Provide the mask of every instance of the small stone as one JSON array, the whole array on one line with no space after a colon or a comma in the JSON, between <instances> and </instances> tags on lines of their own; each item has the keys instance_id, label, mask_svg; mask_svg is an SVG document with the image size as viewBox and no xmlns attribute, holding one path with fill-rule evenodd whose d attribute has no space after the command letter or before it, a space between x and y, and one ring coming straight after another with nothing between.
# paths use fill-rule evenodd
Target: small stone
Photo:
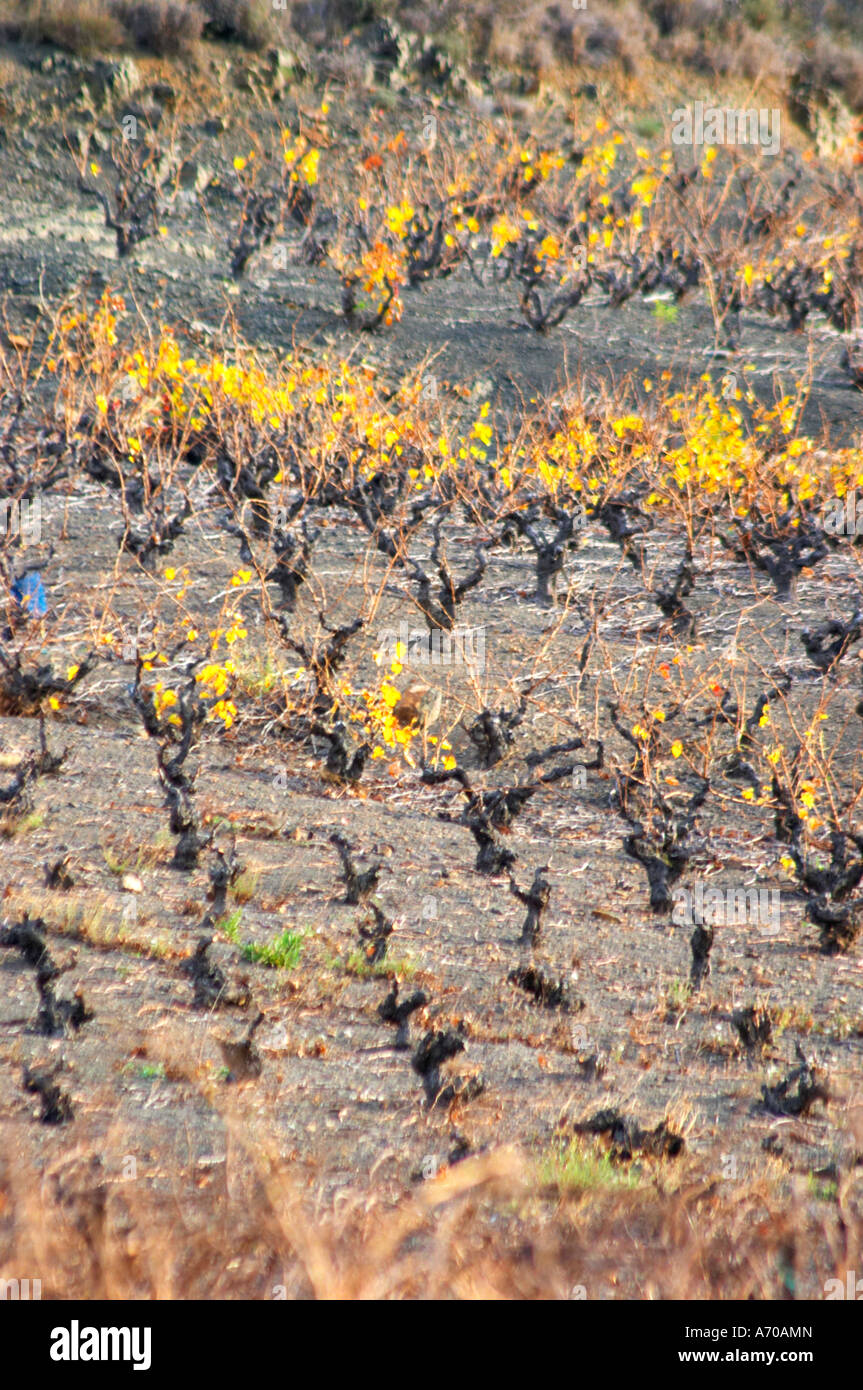
<instances>
[{"instance_id":1,"label":"small stone","mask_svg":"<svg viewBox=\"0 0 863 1390\"><path fill-rule=\"evenodd\" d=\"M87 85L92 94L94 102L101 106L106 105L110 99L131 96L141 85L141 75L136 63L130 57L117 61L97 60L86 79Z\"/></svg>"},{"instance_id":2,"label":"small stone","mask_svg":"<svg viewBox=\"0 0 863 1390\"><path fill-rule=\"evenodd\" d=\"M186 159L181 166L179 173L179 182L182 189L193 190L200 193L204 191L212 180L213 172L206 166L193 159Z\"/></svg>"},{"instance_id":3,"label":"small stone","mask_svg":"<svg viewBox=\"0 0 863 1390\"><path fill-rule=\"evenodd\" d=\"M268 58L271 67L277 71L287 72L296 68L298 64L297 56L291 49L285 48L274 48L268 51Z\"/></svg>"}]
</instances>

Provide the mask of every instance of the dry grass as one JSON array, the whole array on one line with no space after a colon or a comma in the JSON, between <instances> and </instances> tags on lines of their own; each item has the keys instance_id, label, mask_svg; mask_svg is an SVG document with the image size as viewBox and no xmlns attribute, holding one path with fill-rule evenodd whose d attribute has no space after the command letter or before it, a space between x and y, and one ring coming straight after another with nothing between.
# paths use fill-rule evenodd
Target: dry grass
<instances>
[{"instance_id":1,"label":"dry grass","mask_svg":"<svg viewBox=\"0 0 863 1390\"><path fill-rule=\"evenodd\" d=\"M204 15L198 5L182 0L112 0L111 12L122 25L129 40L137 47L161 56L175 54L187 49L201 37L204 25Z\"/></svg>"},{"instance_id":2,"label":"dry grass","mask_svg":"<svg viewBox=\"0 0 863 1390\"><path fill-rule=\"evenodd\" d=\"M211 37L224 38L257 49L278 37L266 0L152 0L6 0L0 7L0 35L14 41L52 45L85 56L131 47L164 56L187 53L207 28Z\"/></svg>"},{"instance_id":3,"label":"dry grass","mask_svg":"<svg viewBox=\"0 0 863 1390\"><path fill-rule=\"evenodd\" d=\"M135 1153L134 1136L113 1131L98 1147L84 1143L47 1163L41 1180L22 1125L18 1161L0 1170L0 1277L39 1277L47 1298L268 1298L373 1299L410 1298L552 1298L773 1299L790 1296L818 1297L825 1280L860 1264L861 1182L843 1181L835 1205L811 1201L801 1188L788 1195L766 1177L739 1185L684 1173L669 1192L658 1179L634 1173L612 1182L600 1162L581 1168L575 1179L537 1189L537 1167L516 1150L502 1149L469 1158L396 1200L381 1183L376 1193L346 1187L314 1211L302 1192L304 1174L279 1159L267 1134L241 1111L241 1100L223 1113L226 1157L185 1173L162 1169L155 1185L120 1175L102 1156Z\"/></svg>"},{"instance_id":4,"label":"dry grass","mask_svg":"<svg viewBox=\"0 0 863 1390\"><path fill-rule=\"evenodd\" d=\"M136 905L135 896L127 894L88 893L71 896L45 888L37 893L12 889L5 896L10 909L35 918L49 914L55 935L103 950L118 950L149 958L168 959L186 957L186 950L178 946L170 931L159 927L157 916L146 913L130 912Z\"/></svg>"},{"instance_id":5,"label":"dry grass","mask_svg":"<svg viewBox=\"0 0 863 1390\"><path fill-rule=\"evenodd\" d=\"M19 0L8 0L0 9L0 36L13 41L51 45L87 56L121 47L126 37L122 25L101 0L45 0L23 3Z\"/></svg>"},{"instance_id":6,"label":"dry grass","mask_svg":"<svg viewBox=\"0 0 863 1390\"><path fill-rule=\"evenodd\" d=\"M367 1186L342 1186L327 1199L307 1197L315 1174L279 1155L278 1141L254 1108L254 1088L220 1086L211 1071L193 1061L191 1039L177 1026L153 1032L136 1052L162 1074L197 1091L221 1121L223 1151L184 1169L161 1155L146 1175L137 1173L133 1158L139 1146L135 1133L116 1124L94 1141L84 1135L87 1117L79 1116L79 1143L45 1158L26 1123L8 1126L6 1152L17 1156L0 1161L0 1278L41 1278L44 1299L608 1299L767 1300L822 1297L825 1281L860 1265L863 1222L863 1179L853 1168L841 1177L826 1202L802 1179L791 1180L770 1157L740 1182L721 1177L723 1154L709 1163L691 1158L617 1164L596 1145L562 1142L544 1154L504 1146L467 1158L405 1193L387 1180L387 1154L370 1169ZM847 1124L859 1137L861 1106L857 1093L848 1096ZM683 1112L670 1117L686 1128Z\"/></svg>"}]
</instances>

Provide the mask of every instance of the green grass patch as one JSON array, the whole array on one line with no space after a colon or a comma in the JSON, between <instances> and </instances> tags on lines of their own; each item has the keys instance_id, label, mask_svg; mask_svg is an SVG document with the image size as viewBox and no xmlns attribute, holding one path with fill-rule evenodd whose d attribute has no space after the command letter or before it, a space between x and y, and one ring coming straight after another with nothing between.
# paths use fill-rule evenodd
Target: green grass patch
<instances>
[{"instance_id":1,"label":"green grass patch","mask_svg":"<svg viewBox=\"0 0 863 1390\"><path fill-rule=\"evenodd\" d=\"M539 1177L543 1185L555 1187L563 1192L588 1191L615 1188L635 1189L641 1185L640 1176L628 1165L615 1164L607 1153L586 1147L574 1139L554 1143L541 1157L538 1164Z\"/></svg>"},{"instance_id":2,"label":"green grass patch","mask_svg":"<svg viewBox=\"0 0 863 1390\"><path fill-rule=\"evenodd\" d=\"M665 994L665 1005L667 1010L672 1013L681 1013L685 1011L691 1002L692 996L692 987L690 982L675 978L666 985Z\"/></svg>"},{"instance_id":3,"label":"green grass patch","mask_svg":"<svg viewBox=\"0 0 863 1390\"><path fill-rule=\"evenodd\" d=\"M244 960L272 968L289 970L295 968L299 963L303 946L302 934L286 930L273 941L265 944L250 943L243 946L242 955Z\"/></svg>"},{"instance_id":4,"label":"green grass patch","mask_svg":"<svg viewBox=\"0 0 863 1390\"><path fill-rule=\"evenodd\" d=\"M164 1064L160 1062L152 1063L148 1062L139 1064L130 1058L123 1066L123 1073L133 1073L140 1079L150 1080L165 1079L166 1073Z\"/></svg>"},{"instance_id":5,"label":"green grass patch","mask_svg":"<svg viewBox=\"0 0 863 1390\"><path fill-rule=\"evenodd\" d=\"M660 300L654 303L652 310L652 315L660 324L676 322L678 315L678 304L665 302Z\"/></svg>"},{"instance_id":6,"label":"green grass patch","mask_svg":"<svg viewBox=\"0 0 863 1390\"><path fill-rule=\"evenodd\" d=\"M226 936L233 943L238 945L239 928L243 915L242 907L237 909L218 921L215 925L215 929Z\"/></svg>"},{"instance_id":7,"label":"green grass patch","mask_svg":"<svg viewBox=\"0 0 863 1390\"><path fill-rule=\"evenodd\" d=\"M336 957L329 962L333 968L360 979L385 978L394 975L400 979L409 980L417 973L418 964L410 957L386 957L374 965L370 962L361 948L356 948L346 957Z\"/></svg>"},{"instance_id":8,"label":"green grass patch","mask_svg":"<svg viewBox=\"0 0 863 1390\"><path fill-rule=\"evenodd\" d=\"M807 1179L807 1187L809 1192L816 1200L833 1203L837 1200L838 1192L838 1186L835 1180L822 1178L811 1172Z\"/></svg>"},{"instance_id":9,"label":"green grass patch","mask_svg":"<svg viewBox=\"0 0 863 1390\"><path fill-rule=\"evenodd\" d=\"M0 833L5 838L10 839L41 827L45 820L45 813L41 811L34 811L17 818L13 813L7 814L0 822Z\"/></svg>"}]
</instances>

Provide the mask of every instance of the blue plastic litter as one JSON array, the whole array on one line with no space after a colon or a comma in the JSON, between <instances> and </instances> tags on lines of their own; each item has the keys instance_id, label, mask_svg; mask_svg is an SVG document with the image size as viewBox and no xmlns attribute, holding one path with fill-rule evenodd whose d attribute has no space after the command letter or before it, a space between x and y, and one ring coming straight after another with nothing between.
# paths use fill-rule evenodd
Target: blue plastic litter
<instances>
[{"instance_id":1,"label":"blue plastic litter","mask_svg":"<svg viewBox=\"0 0 863 1390\"><path fill-rule=\"evenodd\" d=\"M14 581L11 587L11 593L21 607L26 609L30 617L43 617L47 612L47 598L45 588L40 571L35 570L26 573Z\"/></svg>"}]
</instances>

